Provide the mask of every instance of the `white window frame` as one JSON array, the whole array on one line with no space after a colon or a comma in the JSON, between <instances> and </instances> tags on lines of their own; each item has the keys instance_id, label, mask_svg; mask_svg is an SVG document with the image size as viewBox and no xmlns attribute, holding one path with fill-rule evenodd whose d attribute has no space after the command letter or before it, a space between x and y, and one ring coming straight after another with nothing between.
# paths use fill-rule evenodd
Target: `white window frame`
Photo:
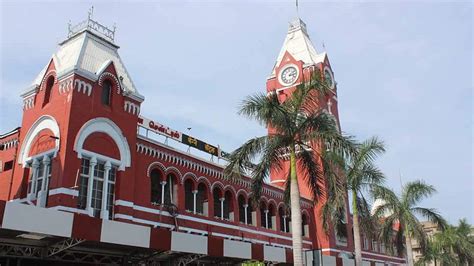
<instances>
[{"instance_id":1,"label":"white window frame","mask_svg":"<svg viewBox=\"0 0 474 266\"><path fill-rule=\"evenodd\" d=\"M116 175L119 170L121 162L120 161L103 155L88 151L82 149L82 153L80 157L81 161L81 168L82 166L82 160L89 160L88 175L82 174L82 168L80 174L80 178L87 178L86 200L85 209L89 216L94 217L94 211L96 210L100 211L100 218L107 220L110 218L113 219L114 215L113 215L115 196ZM100 191L94 188L95 181L101 182L102 186L100 189L101 193L101 204L100 209L96 207L93 207L93 197L94 191ZM104 165L104 172L103 177L96 176L96 173L98 165ZM112 202L109 202L109 185L114 185L114 190L112 198ZM110 172L112 169L115 173L115 177L113 181L109 180ZM112 213L111 215L109 212L109 208ZM81 188L79 188L79 192L81 192ZM78 200L81 200L79 195Z\"/></svg>"},{"instance_id":2,"label":"white window frame","mask_svg":"<svg viewBox=\"0 0 474 266\"><path fill-rule=\"evenodd\" d=\"M36 200L36 206L41 207L46 207L46 204L48 195L50 178L51 178L51 167L52 163L51 160L55 157L57 153L57 149L53 149L48 151L40 153L36 155L28 157L25 162L25 166L29 167L30 171L28 179L27 190L27 200L29 204L33 204L32 201ZM41 185L39 188L39 181L41 181Z\"/></svg>"}]
</instances>

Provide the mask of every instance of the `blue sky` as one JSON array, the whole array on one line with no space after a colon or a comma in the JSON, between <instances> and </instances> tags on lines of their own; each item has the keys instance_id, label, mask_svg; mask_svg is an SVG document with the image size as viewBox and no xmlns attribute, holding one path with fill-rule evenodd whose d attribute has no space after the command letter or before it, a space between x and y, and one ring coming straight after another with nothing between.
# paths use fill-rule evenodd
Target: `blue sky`
<instances>
[{"instance_id":1,"label":"blue sky","mask_svg":"<svg viewBox=\"0 0 474 266\"><path fill-rule=\"evenodd\" d=\"M468 2L415 2L371 2L365 3L300 1L300 17L306 22L310 36L318 52L324 51L322 43L326 46L338 86L339 111L343 130L362 140L375 134L385 140L389 150L378 162L388 178L388 185L399 190L401 172L403 182L421 178L437 187L438 193L422 204L436 208L452 223L463 217L474 223L473 138L473 78L473 5ZM116 43L121 46L120 54L138 89L146 97L141 114L183 131L192 126L191 134L230 151L250 137L265 134L265 129L236 115L237 106L245 96L265 90L265 81L272 68L285 37L289 21L295 17L294 1L261 1L254 3L249 1L160 3L147 1L136 3L126 2L114 3L102 1L94 4L94 18L107 25L117 24ZM61 40L66 37L68 20L76 23L86 18L91 2L71 2L67 4L54 1L14 2L8 1L1 4L0 59L0 132L3 133L20 125L21 117L21 100L19 96L47 62Z\"/></svg>"}]
</instances>

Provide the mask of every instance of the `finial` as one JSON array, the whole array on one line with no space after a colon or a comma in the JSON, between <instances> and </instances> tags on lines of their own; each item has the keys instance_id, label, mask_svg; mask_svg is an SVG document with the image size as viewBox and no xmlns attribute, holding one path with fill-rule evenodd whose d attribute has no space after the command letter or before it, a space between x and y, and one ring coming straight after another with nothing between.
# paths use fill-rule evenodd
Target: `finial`
<instances>
[{"instance_id":1,"label":"finial","mask_svg":"<svg viewBox=\"0 0 474 266\"><path fill-rule=\"evenodd\" d=\"M89 20L92 19L93 15L94 8L92 5L88 12L88 16Z\"/></svg>"},{"instance_id":2,"label":"finial","mask_svg":"<svg viewBox=\"0 0 474 266\"><path fill-rule=\"evenodd\" d=\"M299 11L298 0L296 0L296 13L298 19L299 17Z\"/></svg>"},{"instance_id":3,"label":"finial","mask_svg":"<svg viewBox=\"0 0 474 266\"><path fill-rule=\"evenodd\" d=\"M322 46L324 50L325 52L326 50L326 49L324 41L323 40Z\"/></svg>"},{"instance_id":4,"label":"finial","mask_svg":"<svg viewBox=\"0 0 474 266\"><path fill-rule=\"evenodd\" d=\"M115 34L116 28L116 24L114 21L113 27L113 31Z\"/></svg>"}]
</instances>

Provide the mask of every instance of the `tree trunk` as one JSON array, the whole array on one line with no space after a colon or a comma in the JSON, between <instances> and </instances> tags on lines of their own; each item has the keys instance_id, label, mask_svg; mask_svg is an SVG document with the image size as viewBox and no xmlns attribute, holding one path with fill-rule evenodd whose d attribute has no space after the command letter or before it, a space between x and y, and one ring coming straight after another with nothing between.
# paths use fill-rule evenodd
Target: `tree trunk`
<instances>
[{"instance_id":1,"label":"tree trunk","mask_svg":"<svg viewBox=\"0 0 474 266\"><path fill-rule=\"evenodd\" d=\"M302 249L302 228L300 198L300 194L298 184L296 168L296 157L295 152L293 147L290 153L290 194L291 214L291 218L293 249L293 260L295 266L303 266Z\"/></svg>"},{"instance_id":2,"label":"tree trunk","mask_svg":"<svg viewBox=\"0 0 474 266\"><path fill-rule=\"evenodd\" d=\"M356 266L362 266L362 261L361 244L360 229L357 205L357 194L355 190L352 190L352 201L353 221L353 226L354 242L355 260Z\"/></svg>"},{"instance_id":3,"label":"tree trunk","mask_svg":"<svg viewBox=\"0 0 474 266\"><path fill-rule=\"evenodd\" d=\"M411 243L411 239L408 232L406 231L405 241L407 256L407 266L414 266L413 255L412 247Z\"/></svg>"}]
</instances>

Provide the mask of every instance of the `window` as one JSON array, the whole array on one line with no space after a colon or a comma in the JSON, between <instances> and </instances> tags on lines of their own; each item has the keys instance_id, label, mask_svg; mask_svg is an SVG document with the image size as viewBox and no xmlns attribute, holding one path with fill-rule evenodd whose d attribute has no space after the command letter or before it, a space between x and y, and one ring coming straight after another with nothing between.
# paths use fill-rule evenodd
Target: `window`
<instances>
[{"instance_id":1,"label":"window","mask_svg":"<svg viewBox=\"0 0 474 266\"><path fill-rule=\"evenodd\" d=\"M309 235L309 230L308 219L306 215L302 215L302 236L308 237Z\"/></svg>"},{"instance_id":2,"label":"window","mask_svg":"<svg viewBox=\"0 0 474 266\"><path fill-rule=\"evenodd\" d=\"M116 166L111 166L109 162L98 161L95 166L94 160L87 158L83 158L81 162L81 166L79 186L78 208L90 210L91 216L112 219L113 217L113 208L115 184L116 180ZM90 187L90 178L92 177L92 187ZM89 196L89 190L91 193Z\"/></svg>"},{"instance_id":3,"label":"window","mask_svg":"<svg viewBox=\"0 0 474 266\"><path fill-rule=\"evenodd\" d=\"M41 207L45 207L47 203L47 198L49 187L49 181L51 177L51 158L47 155L42 156L44 157L38 158L34 158L31 164L31 168L30 175L28 181L28 186L27 190L29 195L27 196L29 200L37 200L36 204Z\"/></svg>"},{"instance_id":4,"label":"window","mask_svg":"<svg viewBox=\"0 0 474 266\"><path fill-rule=\"evenodd\" d=\"M112 85L110 81L109 80L105 80L103 83L102 90L101 101L103 105L111 106L110 105L111 101L111 97Z\"/></svg>"},{"instance_id":5,"label":"window","mask_svg":"<svg viewBox=\"0 0 474 266\"><path fill-rule=\"evenodd\" d=\"M198 190L196 198L196 212L203 215L208 216L208 207L209 201L208 203L207 189L206 185L202 183L201 182L198 186Z\"/></svg>"},{"instance_id":6,"label":"window","mask_svg":"<svg viewBox=\"0 0 474 266\"><path fill-rule=\"evenodd\" d=\"M218 218L222 218L223 214L223 213L221 210L221 192L217 187L213 189L213 193L214 209L214 214L213 212L214 217Z\"/></svg>"},{"instance_id":7,"label":"window","mask_svg":"<svg viewBox=\"0 0 474 266\"><path fill-rule=\"evenodd\" d=\"M12 169L13 167L13 160L5 162L3 169L3 171L8 171Z\"/></svg>"},{"instance_id":8,"label":"window","mask_svg":"<svg viewBox=\"0 0 474 266\"><path fill-rule=\"evenodd\" d=\"M193 212L194 210L194 197L193 188L193 184L191 180L187 179L184 184L185 190L185 209L188 211Z\"/></svg>"},{"instance_id":9,"label":"window","mask_svg":"<svg viewBox=\"0 0 474 266\"><path fill-rule=\"evenodd\" d=\"M261 220L260 226L264 228L268 228L268 210L264 202L261 202L260 207L260 222Z\"/></svg>"},{"instance_id":10,"label":"window","mask_svg":"<svg viewBox=\"0 0 474 266\"><path fill-rule=\"evenodd\" d=\"M161 204L161 200L162 196L161 197L162 192L161 183L161 172L157 169L153 169L150 174L151 184L151 202L155 204Z\"/></svg>"},{"instance_id":11,"label":"window","mask_svg":"<svg viewBox=\"0 0 474 266\"><path fill-rule=\"evenodd\" d=\"M45 90L43 105L43 107L50 102L52 88L54 83L54 78L52 75L47 81L46 87Z\"/></svg>"},{"instance_id":12,"label":"window","mask_svg":"<svg viewBox=\"0 0 474 266\"><path fill-rule=\"evenodd\" d=\"M175 194L174 192L175 186L174 177L172 174L168 174L166 183L164 186L164 204L167 205L175 204L176 202L175 197L174 199Z\"/></svg>"},{"instance_id":13,"label":"window","mask_svg":"<svg viewBox=\"0 0 474 266\"><path fill-rule=\"evenodd\" d=\"M377 241L373 240L372 243L372 251L377 251L377 244L378 246Z\"/></svg>"},{"instance_id":14,"label":"window","mask_svg":"<svg viewBox=\"0 0 474 266\"><path fill-rule=\"evenodd\" d=\"M246 213L245 213L247 208L246 205L246 201L243 195L239 195L238 197L239 215L239 222L243 223L247 223L246 220Z\"/></svg>"}]
</instances>

